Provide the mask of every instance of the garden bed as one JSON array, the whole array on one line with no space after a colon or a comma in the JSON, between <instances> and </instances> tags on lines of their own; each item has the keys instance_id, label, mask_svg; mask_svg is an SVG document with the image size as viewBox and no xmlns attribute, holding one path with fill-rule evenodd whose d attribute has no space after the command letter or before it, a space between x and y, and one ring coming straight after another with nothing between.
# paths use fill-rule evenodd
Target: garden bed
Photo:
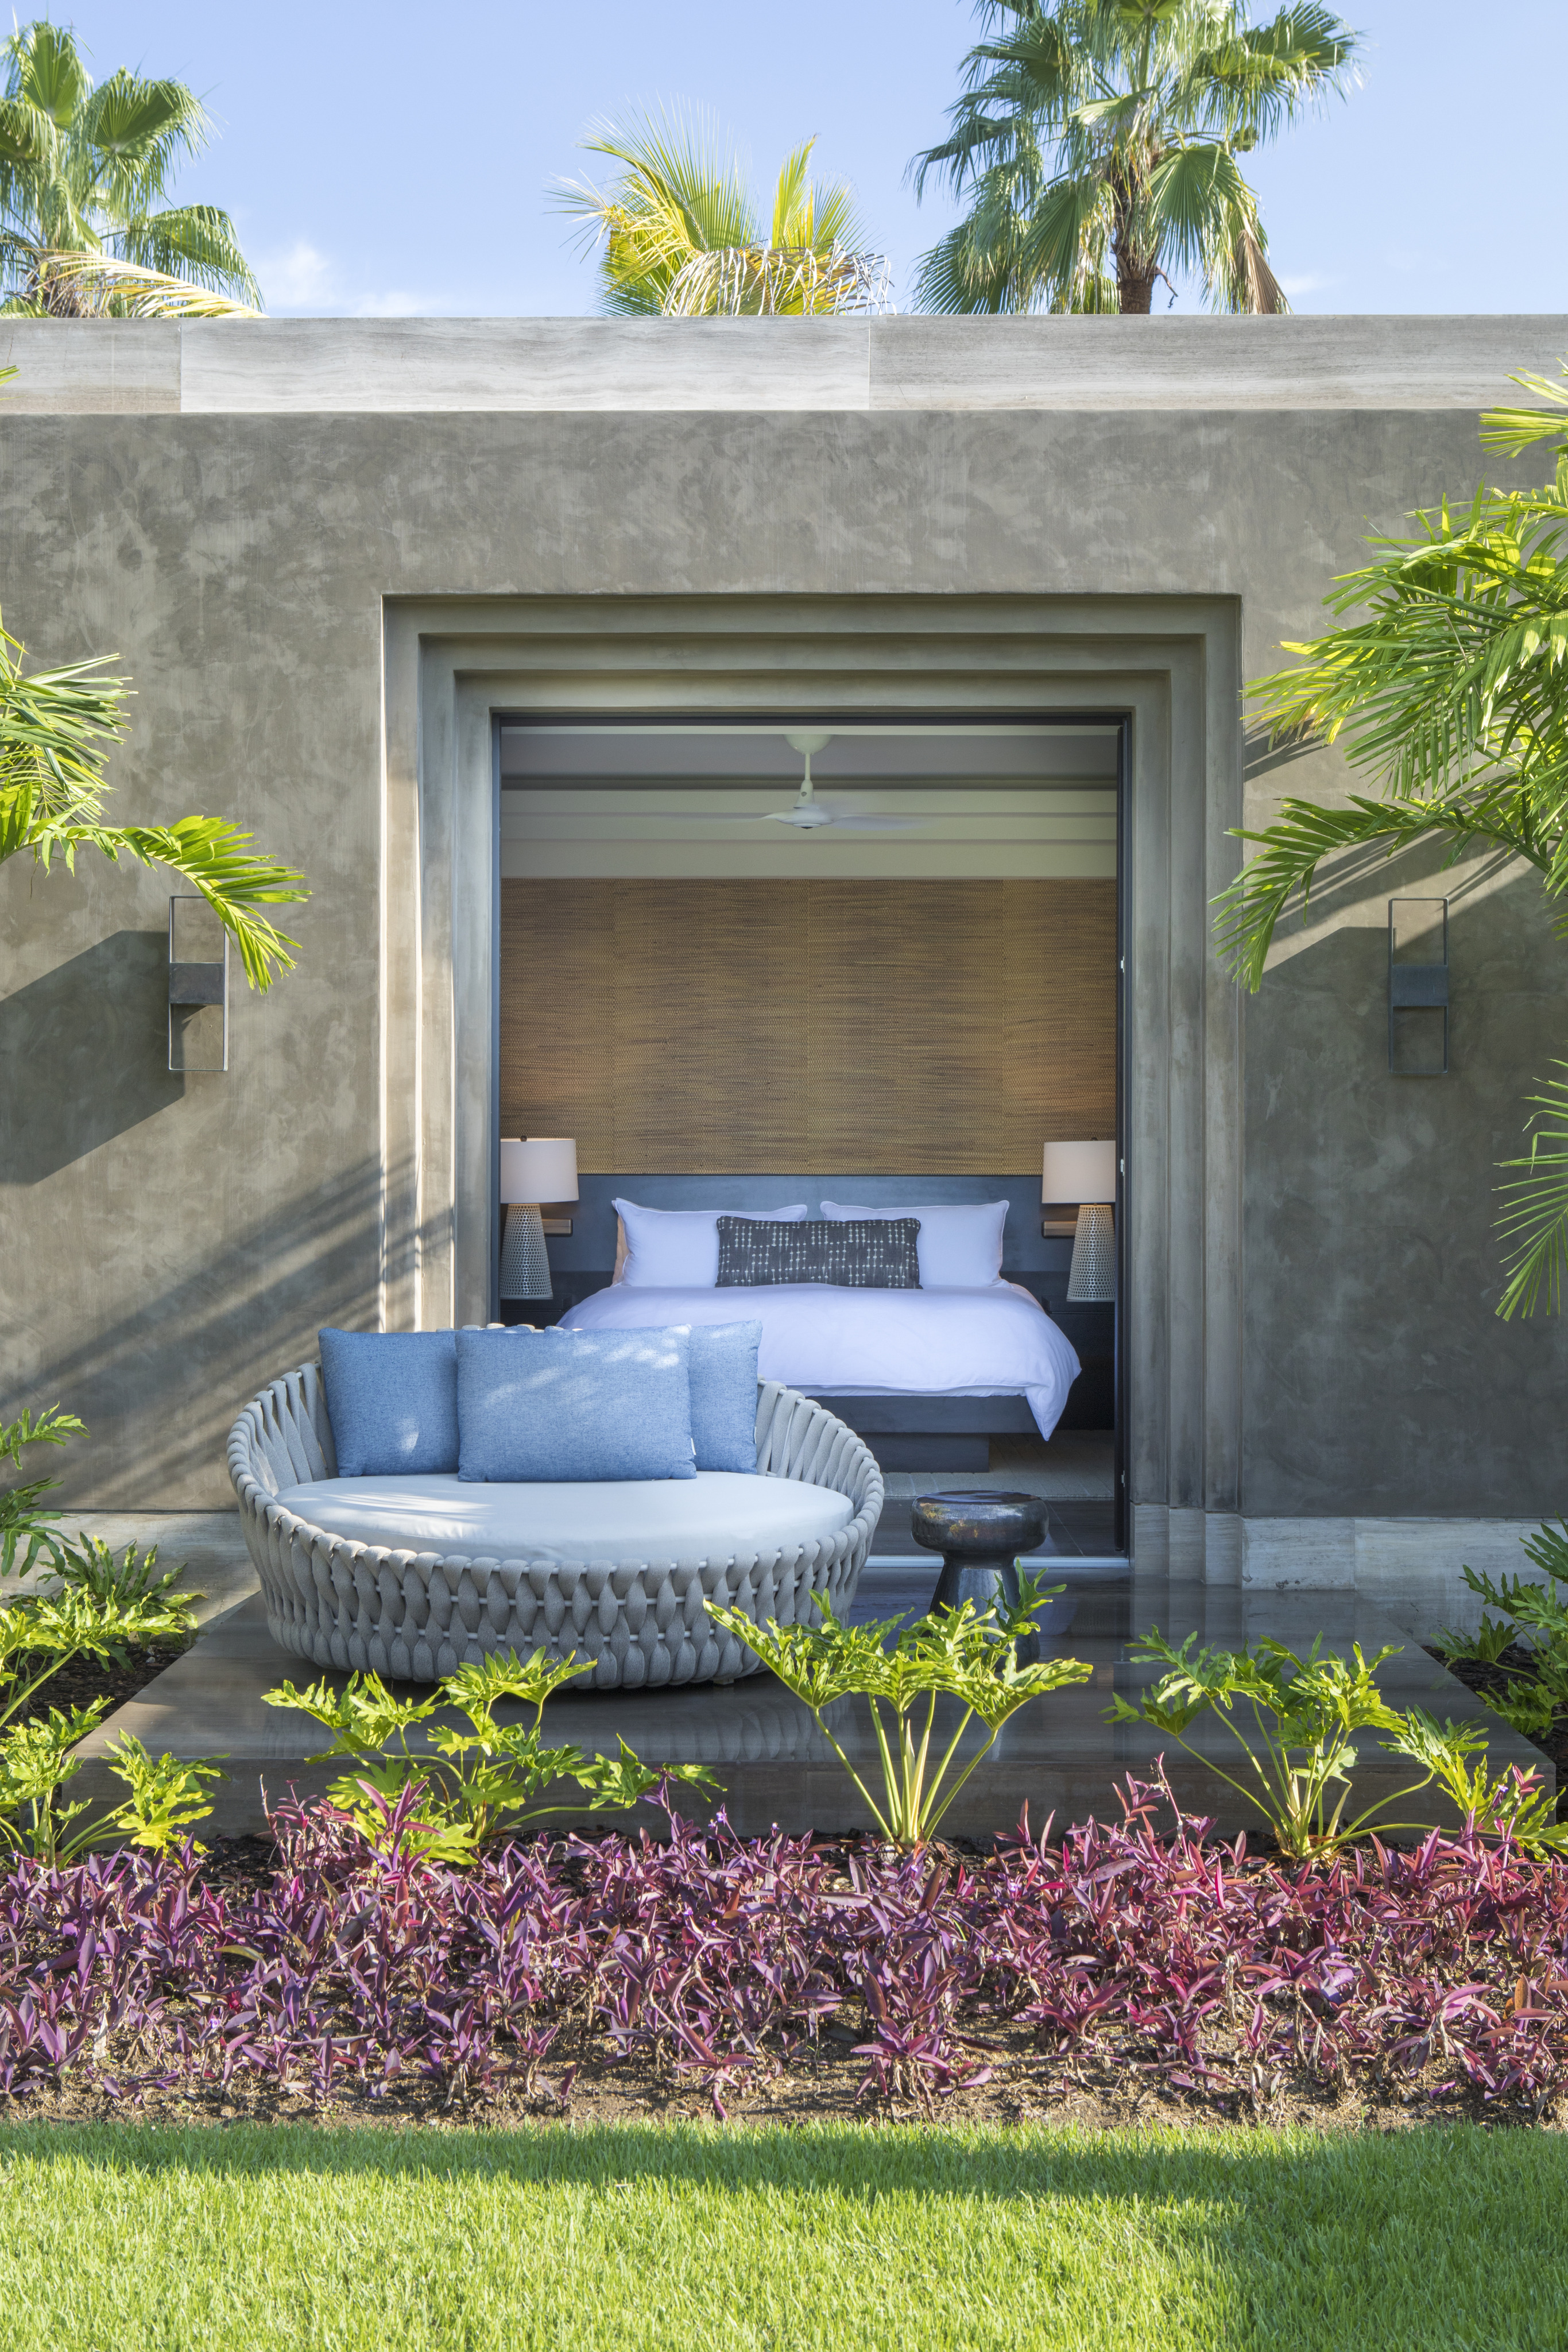
<instances>
[{"instance_id":1,"label":"garden bed","mask_svg":"<svg viewBox=\"0 0 1568 2352\"><path fill-rule=\"evenodd\" d=\"M47 1682L17 1710L15 1720L21 1722L46 1717L51 1706L66 1710L89 1707L95 1700L104 1701L104 1713L110 1713L136 1696L187 1651L192 1638L127 1645L125 1665L89 1655L73 1657L56 1666ZM15 1663L16 1682L28 1683L45 1664L43 1656L24 1656Z\"/></svg>"},{"instance_id":2,"label":"garden bed","mask_svg":"<svg viewBox=\"0 0 1568 2352\"><path fill-rule=\"evenodd\" d=\"M1406 1853L1367 1843L1330 1863L1285 1864L1205 1841L1200 1822L1161 1836L1171 1814L1153 1787L1132 1792L1124 1822L1077 1828L1058 1846L1019 1839L986 1856L940 1847L911 1856L862 1841L742 1840L674 1822L671 1843L582 1836L512 1844L457 1870L414 1857L406 1811L379 1852L329 1805L279 1811L277 1853L246 1839L199 1858L122 1853L57 1873L24 1864L0 1887L0 2080L16 2113L68 2119L118 2116L514 2122L529 2114L603 2122L705 2112L791 2123L855 2116L1199 2126L1297 2122L1333 2131L1469 2117L1557 2124L1568 2075L1568 1864L1436 1834Z\"/></svg>"},{"instance_id":3,"label":"garden bed","mask_svg":"<svg viewBox=\"0 0 1568 2352\"><path fill-rule=\"evenodd\" d=\"M1522 1642L1511 1643L1495 1662L1486 1662L1472 1656L1456 1655L1428 1645L1427 1653L1466 1687L1493 1704L1517 1687L1521 1677L1531 1683L1536 1679L1537 1654ZM1531 1741L1555 1768L1558 1819L1568 1822L1568 1712L1556 1714L1547 1729L1530 1731Z\"/></svg>"}]
</instances>

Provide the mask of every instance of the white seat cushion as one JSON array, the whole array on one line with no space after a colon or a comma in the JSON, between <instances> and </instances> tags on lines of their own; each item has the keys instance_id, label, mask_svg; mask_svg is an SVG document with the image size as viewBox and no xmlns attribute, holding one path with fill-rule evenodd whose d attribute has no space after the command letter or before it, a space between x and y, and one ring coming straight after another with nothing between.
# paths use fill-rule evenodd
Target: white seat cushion
<instances>
[{"instance_id":1,"label":"white seat cushion","mask_svg":"<svg viewBox=\"0 0 1568 2352\"><path fill-rule=\"evenodd\" d=\"M465 1482L451 1475L403 1475L326 1480L283 1488L277 1498L286 1508L326 1532L386 1549L498 1559L543 1559L553 1562L727 1559L738 1553L770 1550L832 1538L853 1516L850 1499L833 1489L767 1475L706 1471L688 1480L516 1484Z\"/></svg>"}]
</instances>

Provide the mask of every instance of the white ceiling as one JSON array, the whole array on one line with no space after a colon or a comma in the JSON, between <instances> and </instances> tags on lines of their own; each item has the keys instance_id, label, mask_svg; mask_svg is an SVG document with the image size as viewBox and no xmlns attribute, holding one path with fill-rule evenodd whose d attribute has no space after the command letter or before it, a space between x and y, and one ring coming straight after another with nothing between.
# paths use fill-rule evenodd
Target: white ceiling
<instances>
[{"instance_id":1,"label":"white ceiling","mask_svg":"<svg viewBox=\"0 0 1568 2352\"><path fill-rule=\"evenodd\" d=\"M909 820L902 828L862 834L833 824L810 833L760 820L789 806L804 764L784 731L828 731L831 721L795 720L716 727L553 723L502 729L502 874L538 878L1030 878L1111 877L1116 872L1115 727L868 725L839 728L811 762L821 804L838 815Z\"/></svg>"},{"instance_id":2,"label":"white ceiling","mask_svg":"<svg viewBox=\"0 0 1568 2352\"><path fill-rule=\"evenodd\" d=\"M1116 775L1117 731L1114 726L1068 729L1014 722L996 725L850 724L808 716L740 725L562 724L506 725L501 730L502 782L524 788L570 783L577 788L648 786L674 781L712 788L756 780L800 780L802 761L785 736L800 730L827 733L831 740L813 758L813 776L824 788L839 778L878 789L903 782L1068 782L1093 779L1112 782Z\"/></svg>"}]
</instances>

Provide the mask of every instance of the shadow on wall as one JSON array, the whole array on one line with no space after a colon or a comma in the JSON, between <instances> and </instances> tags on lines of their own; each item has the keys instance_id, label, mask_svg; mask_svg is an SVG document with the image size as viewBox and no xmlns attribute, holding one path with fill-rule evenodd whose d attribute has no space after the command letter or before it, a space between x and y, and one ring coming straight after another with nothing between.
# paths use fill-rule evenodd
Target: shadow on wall
<instances>
[{"instance_id":1,"label":"shadow on wall","mask_svg":"<svg viewBox=\"0 0 1568 2352\"><path fill-rule=\"evenodd\" d=\"M1289 954L1316 936L1328 937L1343 926L1375 931L1386 958L1386 901L1403 896L1448 897L1453 912L1469 899L1516 887L1509 873L1517 862L1502 848L1467 857L1458 868L1446 865L1446 846L1440 842L1428 842L1391 857L1378 845L1359 845L1325 858L1313 882L1308 908L1299 905L1279 923L1275 944ZM1274 819L1272 809L1255 820L1258 831ZM1358 911L1371 908L1373 922L1357 921ZM1533 874L1528 875L1528 886L1540 890ZM1376 796L1357 783L1364 797Z\"/></svg>"},{"instance_id":2,"label":"shadow on wall","mask_svg":"<svg viewBox=\"0 0 1568 2352\"><path fill-rule=\"evenodd\" d=\"M34 1186L182 1099L185 1080L166 1068L168 939L165 931L120 930L0 1000L0 1104L27 1104L26 1118L0 1118L0 1184Z\"/></svg>"},{"instance_id":3,"label":"shadow on wall","mask_svg":"<svg viewBox=\"0 0 1568 2352\"><path fill-rule=\"evenodd\" d=\"M51 1355L26 1394L9 1394L15 1379L0 1365L0 1418L57 1402L82 1418L89 1436L47 1467L65 1482L53 1501L109 1507L213 1508L229 1503L225 1447L237 1409L269 1381L312 1355L320 1322L374 1328L379 1311L382 1175L379 1160L368 1158L225 1234L224 1243L79 1343Z\"/></svg>"},{"instance_id":4,"label":"shadow on wall","mask_svg":"<svg viewBox=\"0 0 1568 2352\"><path fill-rule=\"evenodd\" d=\"M1538 876L1520 869L1482 896L1471 867L1426 885L1453 892L1451 1074L1402 1078L1388 1069L1388 961L1384 924L1322 923L1247 1005L1245 1199L1248 1516L1537 1518L1563 1508L1561 1402L1568 1356L1568 1322L1548 1316L1503 1323L1495 1312L1506 1276L1497 1232L1499 1160L1520 1150L1527 1093L1568 1048L1568 949L1555 940Z\"/></svg>"}]
</instances>

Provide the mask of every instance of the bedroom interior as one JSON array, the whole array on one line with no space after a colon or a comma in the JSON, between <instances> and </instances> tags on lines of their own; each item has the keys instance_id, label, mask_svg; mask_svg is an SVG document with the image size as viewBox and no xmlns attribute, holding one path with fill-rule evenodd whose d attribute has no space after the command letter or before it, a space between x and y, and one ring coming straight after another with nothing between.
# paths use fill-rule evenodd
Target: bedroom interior
<instances>
[{"instance_id":1,"label":"bedroom interior","mask_svg":"<svg viewBox=\"0 0 1568 2352\"><path fill-rule=\"evenodd\" d=\"M1047 1147L1099 1144L1094 1168L1113 1165L1118 1121L1117 721L910 722L894 717L788 712L718 720L558 716L501 720L497 1171L504 1139L551 1139L507 1165L575 1166L574 1195L507 1210L506 1258L533 1265L536 1225L549 1256L544 1276L497 1281L497 1319L586 1328L761 1316L764 1372L803 1388L862 1434L883 1467L889 1493L873 1554L911 1557L910 1515L920 1494L958 1482L1041 1495L1051 1513L1043 1553L1096 1559L1121 1552L1114 1266L1088 1243L1112 1212L1051 1197L1051 1183L1090 1161ZM766 1275L760 1288L719 1264L717 1216L790 1217L806 1227L785 1255L836 1226L852 1238L922 1208L915 1291L877 1272ZM538 1180L497 1177L503 1202ZM746 1258L746 1235L730 1227L724 1246Z\"/></svg>"}]
</instances>

